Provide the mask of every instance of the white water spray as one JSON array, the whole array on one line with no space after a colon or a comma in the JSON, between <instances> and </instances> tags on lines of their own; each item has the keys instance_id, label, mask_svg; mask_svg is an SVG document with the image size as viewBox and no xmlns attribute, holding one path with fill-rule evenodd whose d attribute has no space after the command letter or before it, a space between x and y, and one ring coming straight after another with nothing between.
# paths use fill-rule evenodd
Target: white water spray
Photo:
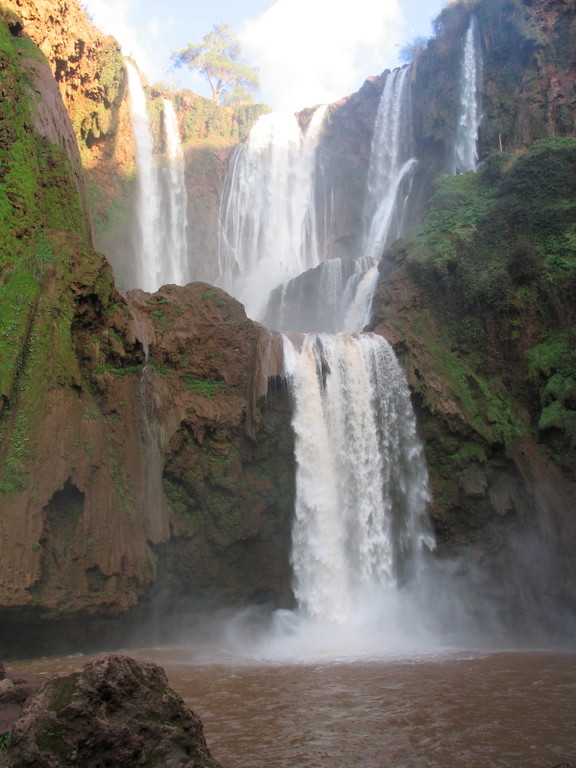
<instances>
[{"instance_id":1,"label":"white water spray","mask_svg":"<svg viewBox=\"0 0 576 768\"><path fill-rule=\"evenodd\" d=\"M220 241L220 284L245 304L248 316L258 319L262 316L270 290L319 263L314 195L315 154L326 108L321 106L315 113L304 135L295 116L273 113L260 117L253 127L245 144L240 147L234 159L224 192L219 219Z\"/></svg>"},{"instance_id":2,"label":"white water spray","mask_svg":"<svg viewBox=\"0 0 576 768\"><path fill-rule=\"evenodd\" d=\"M476 19L472 16L465 39L462 63L460 91L460 106L455 145L455 153L453 173L463 173L475 170L478 158L477 149L478 131L482 116L481 111L480 88L482 77L482 58Z\"/></svg>"}]
</instances>

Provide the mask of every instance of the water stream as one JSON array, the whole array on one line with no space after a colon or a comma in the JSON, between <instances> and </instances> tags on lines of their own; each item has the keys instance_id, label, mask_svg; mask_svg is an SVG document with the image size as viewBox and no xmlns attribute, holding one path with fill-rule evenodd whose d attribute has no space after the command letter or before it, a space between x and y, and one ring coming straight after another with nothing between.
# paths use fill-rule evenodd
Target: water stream
<instances>
[{"instance_id":1,"label":"water stream","mask_svg":"<svg viewBox=\"0 0 576 768\"><path fill-rule=\"evenodd\" d=\"M126 62L130 97L131 118L135 144L137 171L137 192L136 221L133 230L133 244L136 260L132 284L127 288L138 287L148 291L155 291L160 285L160 275L162 270L161 247L160 188L153 150L153 141L150 127L145 94L138 71L130 62Z\"/></svg>"},{"instance_id":2,"label":"water stream","mask_svg":"<svg viewBox=\"0 0 576 768\"><path fill-rule=\"evenodd\" d=\"M165 170L166 182L166 190L165 194L166 202L165 225L166 243L164 247L168 256L165 260L166 266L166 274L162 282L183 285L187 283L189 278L187 232L188 227L187 214L187 193L185 181L184 162L184 157L181 143L177 118L172 102L168 99L163 99L163 124L165 135L167 163Z\"/></svg>"},{"instance_id":3,"label":"water stream","mask_svg":"<svg viewBox=\"0 0 576 768\"><path fill-rule=\"evenodd\" d=\"M482 116L481 111L480 89L482 77L482 58L477 21L472 15L465 38L462 59L460 83L460 104L454 151L454 162L453 173L462 173L475 170L478 158L477 150L478 132Z\"/></svg>"},{"instance_id":4,"label":"water stream","mask_svg":"<svg viewBox=\"0 0 576 768\"><path fill-rule=\"evenodd\" d=\"M178 124L171 100L163 99L163 125L166 148L165 166L161 168L159 155L155 151L145 93L138 71L127 61L132 127L134 136L137 172L137 196L133 234L134 268L126 279L125 289L138 288L153 292L165 284L171 283L183 285L189 281L187 234L187 196L184 173L184 159L180 141Z\"/></svg>"}]
</instances>

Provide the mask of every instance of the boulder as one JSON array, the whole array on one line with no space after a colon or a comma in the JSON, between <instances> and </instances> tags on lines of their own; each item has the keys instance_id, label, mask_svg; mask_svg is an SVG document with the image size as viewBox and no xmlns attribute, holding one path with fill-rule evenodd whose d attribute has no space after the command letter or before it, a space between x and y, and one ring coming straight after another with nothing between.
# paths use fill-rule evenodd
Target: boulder
<instances>
[{"instance_id":1,"label":"boulder","mask_svg":"<svg viewBox=\"0 0 576 768\"><path fill-rule=\"evenodd\" d=\"M148 765L163 766L167 768L219 768L219 764L211 756L207 747L200 719L189 710L180 696L170 689L164 672L159 666L124 656L111 654L97 658L73 674L56 676L45 683L36 695L31 698L13 729L10 749L0 756L0 767L21 768L32 765L38 768L80 767L85 768L124 768Z\"/></svg>"}]
</instances>

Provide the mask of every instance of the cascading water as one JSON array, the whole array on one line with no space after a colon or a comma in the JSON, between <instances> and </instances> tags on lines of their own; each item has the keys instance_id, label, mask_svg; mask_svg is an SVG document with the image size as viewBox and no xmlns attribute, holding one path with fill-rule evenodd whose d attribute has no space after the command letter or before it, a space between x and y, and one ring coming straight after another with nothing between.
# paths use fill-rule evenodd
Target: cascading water
<instances>
[{"instance_id":1,"label":"cascading water","mask_svg":"<svg viewBox=\"0 0 576 768\"><path fill-rule=\"evenodd\" d=\"M368 192L365 207L365 234L363 248L363 257L366 267L357 283L355 294L345 304L343 328L348 331L361 331L369 320L372 302L378 279L377 265L386 246L404 234L404 216L411 188L411 182L417 161L412 155L412 120L410 90L410 66L392 71L386 79L378 110L372 144L368 178Z\"/></svg>"},{"instance_id":2,"label":"cascading water","mask_svg":"<svg viewBox=\"0 0 576 768\"><path fill-rule=\"evenodd\" d=\"M377 114L371 149L368 174L367 195L364 208L365 229L359 258L347 264L338 259L329 259L304 277L295 278L272 293L264 319L268 326L277 330L290 330L335 332L343 329L350 332L360 331L369 320L371 304L378 277L376 266L386 246L405 233L404 215L411 187L411 181L417 162L412 155L412 125L410 91L410 67L395 70L387 75ZM331 289L327 296L326 289L329 284Z\"/></svg>"},{"instance_id":3,"label":"cascading water","mask_svg":"<svg viewBox=\"0 0 576 768\"><path fill-rule=\"evenodd\" d=\"M426 523L427 475L422 446L419 442L405 377L387 340L374 335L309 335L303 337L301 350L284 336L286 375L293 391L297 497L293 538L295 593L301 609L307 616L346 624L357 607L363 591L371 589L395 590L418 566L422 543L434 546Z\"/></svg>"},{"instance_id":4,"label":"cascading water","mask_svg":"<svg viewBox=\"0 0 576 768\"><path fill-rule=\"evenodd\" d=\"M130 276L131 284L123 287L154 291L166 283L185 284L188 280L187 251L187 196L184 177L184 160L179 137L178 126L172 103L166 98L163 102L163 120L167 153L167 166L160 171L154 149L145 93L137 70L127 61L132 125L134 135L138 176L136 218L133 249L136 262Z\"/></svg>"},{"instance_id":5,"label":"cascading water","mask_svg":"<svg viewBox=\"0 0 576 768\"><path fill-rule=\"evenodd\" d=\"M460 104L455 145L453 173L464 173L476 169L478 131L481 120L480 86L482 77L482 55L476 18L472 16L465 38L460 83Z\"/></svg>"},{"instance_id":6,"label":"cascading water","mask_svg":"<svg viewBox=\"0 0 576 768\"><path fill-rule=\"evenodd\" d=\"M164 128L166 143L167 165L166 205L165 224L167 239L165 247L168 255L166 271L171 273L163 281L182 285L188 282L187 233L187 195L184 170L184 158L180 138L177 118L172 102L168 99L163 99Z\"/></svg>"},{"instance_id":7,"label":"cascading water","mask_svg":"<svg viewBox=\"0 0 576 768\"><path fill-rule=\"evenodd\" d=\"M219 284L244 303L249 316L257 320L262 316L270 290L319 263L313 190L316 149L326 108L321 106L316 111L304 135L295 116L273 113L260 117L250 132L248 139L239 149L233 161L223 195L219 219L220 243L220 275Z\"/></svg>"},{"instance_id":8,"label":"cascading water","mask_svg":"<svg viewBox=\"0 0 576 768\"><path fill-rule=\"evenodd\" d=\"M293 588L299 609L275 612L273 631L260 651L271 656L377 655L392 652L403 653L432 642L420 610L418 591L425 568L424 552L435 547L427 514L428 478L422 444L419 439L405 376L387 340L375 334L336 334L282 335L285 375L293 399L296 469L296 498L292 537Z\"/></svg>"},{"instance_id":9,"label":"cascading water","mask_svg":"<svg viewBox=\"0 0 576 768\"><path fill-rule=\"evenodd\" d=\"M153 153L153 142L147 109L145 94L138 72L132 64L126 62L128 77L132 126L135 141L136 159L138 175L136 220L134 250L137 261L134 271L134 284L128 287L137 287L149 291L155 291L161 284L160 280L161 268L160 209L160 190L157 171Z\"/></svg>"}]
</instances>

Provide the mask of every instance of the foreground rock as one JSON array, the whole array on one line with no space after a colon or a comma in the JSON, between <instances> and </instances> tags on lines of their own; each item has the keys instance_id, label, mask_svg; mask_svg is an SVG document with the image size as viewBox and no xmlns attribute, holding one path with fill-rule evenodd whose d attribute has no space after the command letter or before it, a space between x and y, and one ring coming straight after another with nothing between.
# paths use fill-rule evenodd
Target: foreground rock
<instances>
[{"instance_id":1,"label":"foreground rock","mask_svg":"<svg viewBox=\"0 0 576 768\"><path fill-rule=\"evenodd\" d=\"M170 688L163 670L155 664L137 661L127 656L106 655L91 662L78 672L54 677L31 699L13 729L11 749L0 757L0 767L19 768L25 766L52 768L80 766L84 768L122 767L151 765L169 768L219 768L219 764L211 757L204 738L202 723Z\"/></svg>"},{"instance_id":2,"label":"foreground rock","mask_svg":"<svg viewBox=\"0 0 576 768\"><path fill-rule=\"evenodd\" d=\"M15 722L20 716L28 698L38 691L43 681L40 676L29 674L7 675L0 661L0 748L7 738L11 740L10 733Z\"/></svg>"}]
</instances>

